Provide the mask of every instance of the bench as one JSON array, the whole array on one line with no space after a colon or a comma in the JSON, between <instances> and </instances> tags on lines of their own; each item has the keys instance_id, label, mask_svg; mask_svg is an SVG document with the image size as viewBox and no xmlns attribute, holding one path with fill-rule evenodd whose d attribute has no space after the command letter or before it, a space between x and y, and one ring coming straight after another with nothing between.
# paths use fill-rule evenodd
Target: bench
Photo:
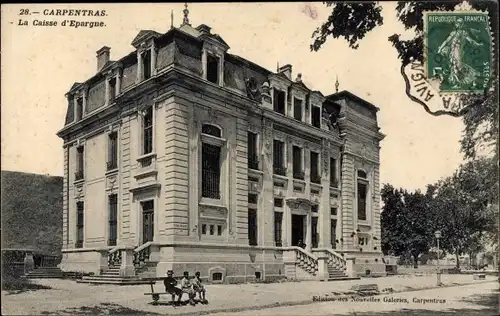
<instances>
[{"instance_id":1,"label":"bench","mask_svg":"<svg viewBox=\"0 0 500 316\"><path fill-rule=\"evenodd\" d=\"M360 293L377 293L379 292L378 285L376 284L361 284L359 285L355 285L350 289L353 291Z\"/></svg>"},{"instance_id":2,"label":"bench","mask_svg":"<svg viewBox=\"0 0 500 316\"><path fill-rule=\"evenodd\" d=\"M160 295L172 295L171 293L167 292L155 292L154 289L154 284L155 286L157 280L163 280L163 278L153 278L148 280L151 288L151 292L149 293L144 293L144 295L148 295L152 296L153 301L152 304L154 305L158 305L158 300L159 302ZM194 299L196 300L193 301L203 303L203 304L207 304L209 302L207 300L203 301Z\"/></svg>"},{"instance_id":3,"label":"bench","mask_svg":"<svg viewBox=\"0 0 500 316\"><path fill-rule=\"evenodd\" d=\"M482 273L477 273L479 274L473 274L473 280L485 280L486 278L486 274Z\"/></svg>"}]
</instances>

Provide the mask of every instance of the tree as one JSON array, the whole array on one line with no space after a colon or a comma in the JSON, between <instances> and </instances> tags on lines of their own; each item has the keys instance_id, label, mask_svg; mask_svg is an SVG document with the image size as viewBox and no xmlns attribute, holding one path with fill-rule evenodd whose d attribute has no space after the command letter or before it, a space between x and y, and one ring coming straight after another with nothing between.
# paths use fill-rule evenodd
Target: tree
<instances>
[{"instance_id":1,"label":"tree","mask_svg":"<svg viewBox=\"0 0 500 316\"><path fill-rule=\"evenodd\" d=\"M442 231L442 248L456 255L456 268L460 268L459 256L464 253L471 255L476 253L482 249L485 234L494 232L495 226L494 214L489 206L493 203L497 203L498 181L497 174L491 171L495 169L495 163L492 159L481 158L464 164L452 176L438 182L434 198L432 202L432 207L435 213L434 217L438 228Z\"/></svg>"},{"instance_id":2,"label":"tree","mask_svg":"<svg viewBox=\"0 0 500 316\"><path fill-rule=\"evenodd\" d=\"M387 184L382 187L382 199L384 202L384 208L381 214L382 236L382 248L384 253L392 252L396 255L408 255L412 257L415 269L418 265L418 259L421 254L427 252L432 244L432 232L433 228L431 214L428 197L419 191L411 193L402 189L398 190Z\"/></svg>"},{"instance_id":3,"label":"tree","mask_svg":"<svg viewBox=\"0 0 500 316\"><path fill-rule=\"evenodd\" d=\"M446 115L461 117L465 125L464 133L461 142L461 149L467 159L476 157L478 150L484 147L493 149L494 156L498 156L498 65L498 60L494 59L492 79L489 85L495 87L494 91L486 91L478 95L469 95L464 97L464 107L459 112L437 111L425 110L433 116ZM332 8L332 12L324 23L312 33L313 42L310 47L312 51L317 51L322 48L328 38L343 38L347 41L350 48L357 49L361 41L370 31L383 24L383 8L377 2L352 3L338 2L323 2L328 7ZM414 31L414 37L408 40L402 39L400 34L393 34L387 38L396 49L401 63L401 71L412 61L423 61L424 57L423 50L423 11L449 11L462 2L452 0L440 2L417 1L407 2L399 2L396 8L399 21L404 25L405 29ZM498 44L498 3L494 1L483 1L473 0L469 2L473 9L488 10L494 42Z\"/></svg>"}]
</instances>

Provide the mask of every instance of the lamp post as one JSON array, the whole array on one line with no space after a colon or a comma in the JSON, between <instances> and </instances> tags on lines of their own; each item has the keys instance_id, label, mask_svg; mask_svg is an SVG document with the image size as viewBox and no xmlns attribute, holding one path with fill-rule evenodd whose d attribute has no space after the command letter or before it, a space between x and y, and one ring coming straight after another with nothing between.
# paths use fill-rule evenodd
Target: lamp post
<instances>
[{"instance_id":1,"label":"lamp post","mask_svg":"<svg viewBox=\"0 0 500 316\"><path fill-rule=\"evenodd\" d=\"M440 231L437 231L436 230L435 235L437 242L437 286L440 286L441 284L441 274L439 262L440 258L440 256L439 241L442 236Z\"/></svg>"}]
</instances>

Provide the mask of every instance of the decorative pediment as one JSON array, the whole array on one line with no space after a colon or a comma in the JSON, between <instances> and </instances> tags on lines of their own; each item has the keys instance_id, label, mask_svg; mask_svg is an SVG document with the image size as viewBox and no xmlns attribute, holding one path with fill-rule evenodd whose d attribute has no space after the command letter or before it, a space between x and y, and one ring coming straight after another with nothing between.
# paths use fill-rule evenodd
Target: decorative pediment
<instances>
[{"instance_id":1,"label":"decorative pediment","mask_svg":"<svg viewBox=\"0 0 500 316\"><path fill-rule=\"evenodd\" d=\"M156 38L161 36L161 34L155 31L151 30L141 30L138 34L134 39L131 44L133 46L136 48L137 48L141 45L140 44L150 39L151 38Z\"/></svg>"},{"instance_id":2,"label":"decorative pediment","mask_svg":"<svg viewBox=\"0 0 500 316\"><path fill-rule=\"evenodd\" d=\"M286 198L286 203L290 208L298 210L303 210L307 211L310 210L313 205L317 205L309 200L302 198L288 198L287 200Z\"/></svg>"}]
</instances>

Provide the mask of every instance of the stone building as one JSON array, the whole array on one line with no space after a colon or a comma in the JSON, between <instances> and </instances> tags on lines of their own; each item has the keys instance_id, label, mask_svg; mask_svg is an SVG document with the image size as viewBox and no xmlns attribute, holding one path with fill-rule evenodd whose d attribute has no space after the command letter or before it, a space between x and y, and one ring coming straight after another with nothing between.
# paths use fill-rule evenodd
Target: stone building
<instances>
[{"instance_id":1,"label":"stone building","mask_svg":"<svg viewBox=\"0 0 500 316\"><path fill-rule=\"evenodd\" d=\"M134 52L116 61L110 60L110 47L104 47L97 51L97 67L95 76L81 83L75 83L67 94L68 104L65 126L58 134L64 141L64 163L63 270L93 272L96 278L114 272L127 279L147 275L163 276L166 269L173 269L176 273L200 271L203 277L212 282L232 282L275 278L324 279L364 274L385 275L380 244L379 166L379 143L384 137L377 124L377 107L347 91L337 92L327 96L306 86L299 75L293 76L291 65L282 66L273 72L229 52L229 45L207 25L191 27L186 15L183 24L163 34L143 29L132 42Z\"/></svg>"}]
</instances>

